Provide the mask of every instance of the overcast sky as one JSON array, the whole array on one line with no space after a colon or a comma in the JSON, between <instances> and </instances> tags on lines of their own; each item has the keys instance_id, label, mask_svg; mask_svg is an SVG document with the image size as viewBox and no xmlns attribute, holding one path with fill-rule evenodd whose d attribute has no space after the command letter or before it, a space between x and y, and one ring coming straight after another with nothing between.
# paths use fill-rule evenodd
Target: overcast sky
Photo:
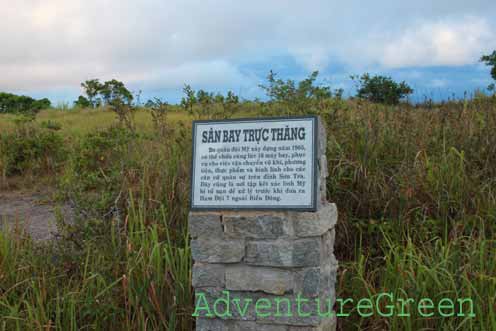
<instances>
[{"instance_id":1,"label":"overcast sky","mask_svg":"<svg viewBox=\"0 0 496 331\"><path fill-rule=\"evenodd\" d=\"M49 96L53 101L72 100L80 93L80 82L92 78L123 80L133 91L142 90L144 97L161 96L174 103L180 98L182 85L189 82L193 87L219 91L231 89L247 98L262 96L262 91L258 87L271 68L283 78L302 79L314 70L320 70L322 80L335 88L342 87L352 94L349 75L367 72L389 75L398 80L405 80L416 89L417 94L438 98L488 85L490 81L489 69L477 62L480 56L496 49L496 1L438 0L394 1L290 1L252 0L248 1L128 0L89 0L79 1L57 0L0 0L0 91L29 94L36 97Z\"/></svg>"}]
</instances>

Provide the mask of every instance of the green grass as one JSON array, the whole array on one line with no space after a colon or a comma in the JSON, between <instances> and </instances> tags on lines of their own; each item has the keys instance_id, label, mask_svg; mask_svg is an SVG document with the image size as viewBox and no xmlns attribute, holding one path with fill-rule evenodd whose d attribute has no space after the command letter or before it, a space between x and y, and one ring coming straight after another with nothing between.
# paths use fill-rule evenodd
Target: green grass
<instances>
[{"instance_id":1,"label":"green grass","mask_svg":"<svg viewBox=\"0 0 496 331\"><path fill-rule=\"evenodd\" d=\"M36 123L41 123L49 121L55 122L61 125L61 132L65 135L72 136L83 135L98 130L104 129L116 123L116 116L112 111L97 109L77 109L69 111L62 111L55 109L41 111L36 117ZM136 112L134 117L138 130L145 131L150 131L152 126L150 115L145 110L141 109ZM0 132L7 132L15 129L15 121L18 116L13 114L0 114ZM185 113L178 110L170 113L168 117L171 122L184 121L191 120L191 117Z\"/></svg>"},{"instance_id":2,"label":"green grass","mask_svg":"<svg viewBox=\"0 0 496 331\"><path fill-rule=\"evenodd\" d=\"M496 101L487 98L432 106L428 109L408 106L389 107L353 101L345 102L320 113L327 127L329 175L327 184L329 200L337 204L339 211L335 252L341 261L336 294L341 297L374 297L383 291L414 298L472 298L476 317L424 318L413 312L411 318L373 316L362 319L356 314L338 320L341 330L496 330L496 224ZM39 247L21 235L0 234L0 330L50 330L111 329L117 327L126 330L191 330L192 324L191 260L186 227L191 139L190 116L177 110L169 115L167 136L157 134L146 111L136 113L136 134L108 128L117 124L111 112L81 110L70 112L42 111L36 119L37 123L50 120L61 124L61 130L56 132L65 139L66 157L55 167L51 149L42 148L29 159L21 148L15 152L25 163L19 176L30 174L39 180L51 173L60 199L71 199L85 216L75 224L66 224L63 238L49 247ZM26 140L10 115L0 115L1 135L10 139ZM236 116L266 116L267 109L251 105ZM0 147L0 169L8 151Z\"/></svg>"},{"instance_id":3,"label":"green grass","mask_svg":"<svg viewBox=\"0 0 496 331\"><path fill-rule=\"evenodd\" d=\"M7 237L0 232L0 330L111 330L117 327L121 330L191 330L191 316L192 299L190 275L191 258L185 231L180 238L172 240L167 230L167 215L163 215L160 222L146 226L141 206L133 206L120 235L113 222L107 230L113 234L108 241L96 242L100 238L96 238L79 250L65 246L63 250L55 245L35 249L32 243L20 236Z\"/></svg>"}]
</instances>

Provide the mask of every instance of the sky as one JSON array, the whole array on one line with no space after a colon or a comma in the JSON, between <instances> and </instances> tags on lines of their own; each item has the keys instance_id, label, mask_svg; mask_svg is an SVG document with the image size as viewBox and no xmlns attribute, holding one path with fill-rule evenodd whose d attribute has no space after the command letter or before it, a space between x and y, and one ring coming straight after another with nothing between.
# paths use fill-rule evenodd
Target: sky
<instances>
[{"instance_id":1,"label":"sky","mask_svg":"<svg viewBox=\"0 0 496 331\"><path fill-rule=\"evenodd\" d=\"M416 98L444 99L485 87L491 83L490 69L479 62L480 56L496 50L496 0L483 0L354 1L310 0L301 1L257 0L244 1L212 0L191 1L187 0L71 0L0 0L0 91L29 95L37 98L48 97L55 103L70 102L82 93L79 83L96 77L103 81L114 78L122 81L134 92L142 91L142 99L159 97L174 104L180 100L183 84L189 84L195 89L223 92L231 90L245 98L264 97L260 86L271 69L281 78L299 80L318 69L321 83L345 90L345 95L352 95L355 88L349 76L366 72L390 76L399 81L405 81L414 88Z\"/></svg>"}]
</instances>

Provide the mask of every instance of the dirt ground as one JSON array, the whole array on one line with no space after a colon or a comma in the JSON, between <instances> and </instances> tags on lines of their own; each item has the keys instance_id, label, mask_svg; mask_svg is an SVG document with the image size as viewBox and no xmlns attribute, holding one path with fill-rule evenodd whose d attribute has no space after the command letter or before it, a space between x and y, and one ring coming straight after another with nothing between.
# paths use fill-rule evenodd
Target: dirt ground
<instances>
[{"instance_id":1,"label":"dirt ground","mask_svg":"<svg viewBox=\"0 0 496 331\"><path fill-rule=\"evenodd\" d=\"M58 206L52 201L50 192L36 192L16 191L10 192L0 191L0 230L12 229L18 227L22 228L36 241L43 241L52 239L57 232L56 221L57 209L64 218L71 217L71 209L67 206Z\"/></svg>"}]
</instances>

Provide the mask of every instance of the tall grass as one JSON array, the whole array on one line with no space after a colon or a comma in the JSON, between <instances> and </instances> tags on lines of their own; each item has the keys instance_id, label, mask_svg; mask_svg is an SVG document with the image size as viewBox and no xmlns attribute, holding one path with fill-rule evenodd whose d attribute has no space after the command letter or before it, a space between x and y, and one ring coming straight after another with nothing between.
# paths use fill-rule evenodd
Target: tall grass
<instances>
[{"instance_id":1,"label":"tall grass","mask_svg":"<svg viewBox=\"0 0 496 331\"><path fill-rule=\"evenodd\" d=\"M433 109L396 108L357 103L352 111L340 110L327 120L329 141L328 152L330 175L328 179L328 197L337 204L340 211L336 252L343 265L339 289L340 296L357 298L373 296L381 292L405 293L410 297L452 298L471 297L476 307L476 317L468 319L454 318L380 318L361 318L356 315L339 320L342 329L441 330L490 330L495 328L496 308L494 301L496 293L496 255L494 238L496 227L496 136L490 133L496 126L496 105L492 99L460 103L452 103Z\"/></svg>"},{"instance_id":2,"label":"tall grass","mask_svg":"<svg viewBox=\"0 0 496 331\"><path fill-rule=\"evenodd\" d=\"M496 308L494 304L496 297L496 240L478 240L467 237L461 237L446 244L441 239L436 238L421 244L409 240L405 243L400 243L394 238L381 232L382 246L382 257L380 262L365 250L360 248L355 261L342 263L341 278L338 282L338 296L345 298L371 298L375 301L381 293L390 293L396 298L413 298L417 304L422 298L429 298L436 304L443 299L449 299L456 303L455 316L449 317L441 317L437 310L432 310L432 317L420 316L416 305L412 305L408 310L409 317L397 317L402 308L396 303L394 317L382 317L376 314L373 318L360 318L356 311L352 311L349 318L344 318L340 321L343 329L377 330L494 330L496 326ZM473 317L469 306L460 311L457 301L469 299L473 302ZM381 308L386 312L385 307Z\"/></svg>"},{"instance_id":3,"label":"tall grass","mask_svg":"<svg viewBox=\"0 0 496 331\"><path fill-rule=\"evenodd\" d=\"M47 246L36 246L27 238L21 235L0 234L0 330L148 330L190 330L192 326L191 314L192 300L190 267L191 259L186 230L174 237L169 233L169 218L163 207L161 215L153 224L147 224L144 201L132 201L124 227L118 228L115 222L110 222L106 235L87 240L78 250L67 243L55 242Z\"/></svg>"},{"instance_id":4,"label":"tall grass","mask_svg":"<svg viewBox=\"0 0 496 331\"><path fill-rule=\"evenodd\" d=\"M338 328L345 330L489 330L496 329L496 245L494 241L496 214L496 100L489 98L477 98L473 100L420 107L407 106L389 107L354 101L332 103L332 108L319 113L327 124L329 175L327 186L329 199L337 204L340 212L335 251L341 264L337 288L340 297L374 297L383 291L414 298L473 298L476 317L426 318L414 313L411 318L372 316L364 319L355 314L338 320ZM61 133L69 146L65 162L58 172L57 188L62 199L72 201L82 216L80 221L61 225L61 238L45 246L35 244L21 234L0 234L0 330L75 330L83 329L166 330L188 330L193 327L190 270L191 261L186 223L191 141L187 115L181 112L169 118L169 136L158 135L145 111L137 114L137 133L130 134L109 128L102 120L111 114L80 111L73 113L42 112L43 121L51 120L62 124ZM249 103L242 116L259 116L265 113L265 107ZM1 118L0 125L7 126Z\"/></svg>"}]
</instances>

